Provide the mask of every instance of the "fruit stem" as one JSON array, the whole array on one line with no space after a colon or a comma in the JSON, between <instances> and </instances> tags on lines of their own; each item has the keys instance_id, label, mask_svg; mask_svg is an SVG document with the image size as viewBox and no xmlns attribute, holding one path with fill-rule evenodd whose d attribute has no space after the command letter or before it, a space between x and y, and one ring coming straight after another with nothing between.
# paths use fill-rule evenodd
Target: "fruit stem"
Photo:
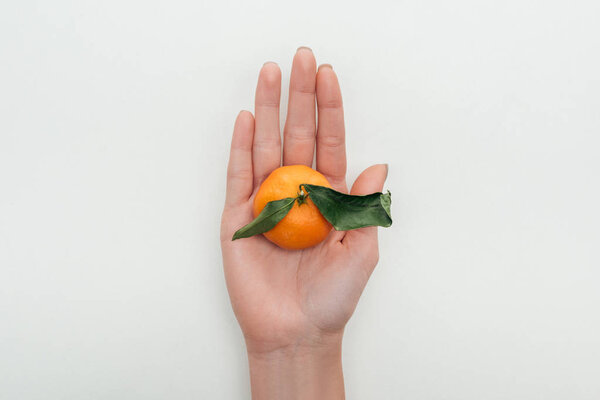
<instances>
[{"instance_id":1,"label":"fruit stem","mask_svg":"<svg viewBox=\"0 0 600 400\"><path fill-rule=\"evenodd\" d=\"M296 200L297 200L299 205L301 205L305 203L308 196L308 192L307 194L303 189L301 184L299 187L299 191L297 194Z\"/></svg>"}]
</instances>

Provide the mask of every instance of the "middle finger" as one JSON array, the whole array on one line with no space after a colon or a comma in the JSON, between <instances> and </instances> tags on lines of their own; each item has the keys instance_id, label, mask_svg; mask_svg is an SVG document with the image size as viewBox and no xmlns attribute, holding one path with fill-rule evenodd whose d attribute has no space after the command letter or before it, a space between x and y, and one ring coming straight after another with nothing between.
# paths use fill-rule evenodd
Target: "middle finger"
<instances>
[{"instance_id":1,"label":"middle finger","mask_svg":"<svg viewBox=\"0 0 600 400\"><path fill-rule=\"evenodd\" d=\"M316 73L316 63L315 58L311 50L305 47L300 47L294 57L290 79L288 112L284 130L283 165L295 165L300 164L312 166L314 154L316 131L315 103Z\"/></svg>"}]
</instances>

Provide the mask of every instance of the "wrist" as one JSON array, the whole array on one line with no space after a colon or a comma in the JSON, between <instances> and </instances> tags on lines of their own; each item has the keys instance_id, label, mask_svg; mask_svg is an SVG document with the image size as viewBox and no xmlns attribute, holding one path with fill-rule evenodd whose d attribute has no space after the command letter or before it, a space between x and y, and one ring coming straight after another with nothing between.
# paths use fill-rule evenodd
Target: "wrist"
<instances>
[{"instance_id":1,"label":"wrist","mask_svg":"<svg viewBox=\"0 0 600 400\"><path fill-rule=\"evenodd\" d=\"M252 392L252 398L261 400L268 399L344 399L344 388L341 355L342 332L334 334L330 334L308 341L304 340L288 345L267 351L259 351L260 347L253 343L248 343L248 355Z\"/></svg>"}]
</instances>

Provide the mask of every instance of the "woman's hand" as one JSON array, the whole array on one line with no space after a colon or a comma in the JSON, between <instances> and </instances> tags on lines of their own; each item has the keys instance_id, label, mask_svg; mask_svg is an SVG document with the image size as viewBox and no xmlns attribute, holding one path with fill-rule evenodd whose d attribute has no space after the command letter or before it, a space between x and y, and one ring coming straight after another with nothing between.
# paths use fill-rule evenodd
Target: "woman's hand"
<instances>
[{"instance_id":1,"label":"woman's hand","mask_svg":"<svg viewBox=\"0 0 600 400\"><path fill-rule=\"evenodd\" d=\"M225 275L231 302L245 338L249 357L253 398L328 398L343 398L343 379L341 369L341 343L344 327L354 310L365 285L378 260L377 227L371 227L345 232L332 231L325 241L314 247L297 251L283 250L260 235L235 241L231 240L234 232L252 220L252 202L257 189L270 172L282 165L282 148L284 165L302 164L312 166L316 148L316 169L326 176L334 189L347 193L345 139L342 99L337 77L331 66L324 64L317 69L312 50L300 47L294 57L290 81L288 113L285 124L283 146L280 138L279 108L281 85L281 71L275 63L266 63L260 71L255 100L255 115L243 110L235 122L228 169L226 202L222 218L221 238ZM379 164L366 169L355 181L350 192L355 195L381 191L387 174L387 165ZM315 98L318 110L318 124L315 111Z\"/></svg>"}]
</instances>

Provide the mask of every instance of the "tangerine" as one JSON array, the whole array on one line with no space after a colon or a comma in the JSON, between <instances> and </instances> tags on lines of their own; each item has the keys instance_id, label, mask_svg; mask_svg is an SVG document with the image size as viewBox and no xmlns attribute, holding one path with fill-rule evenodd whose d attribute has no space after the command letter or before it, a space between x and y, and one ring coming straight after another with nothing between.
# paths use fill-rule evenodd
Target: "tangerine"
<instances>
[{"instance_id":1,"label":"tangerine","mask_svg":"<svg viewBox=\"0 0 600 400\"><path fill-rule=\"evenodd\" d=\"M274 228L263 234L266 238L280 247L287 249L302 249L314 246L324 240L330 232L332 226L322 215L310 198L306 197L303 201L296 201L289 212ZM291 165L277 168L264 180L258 190L254 202L253 211L255 219L258 216L268 202L290 197L295 198L300 194L299 184L310 184L331 187L326 177L317 171L305 165Z\"/></svg>"}]
</instances>

